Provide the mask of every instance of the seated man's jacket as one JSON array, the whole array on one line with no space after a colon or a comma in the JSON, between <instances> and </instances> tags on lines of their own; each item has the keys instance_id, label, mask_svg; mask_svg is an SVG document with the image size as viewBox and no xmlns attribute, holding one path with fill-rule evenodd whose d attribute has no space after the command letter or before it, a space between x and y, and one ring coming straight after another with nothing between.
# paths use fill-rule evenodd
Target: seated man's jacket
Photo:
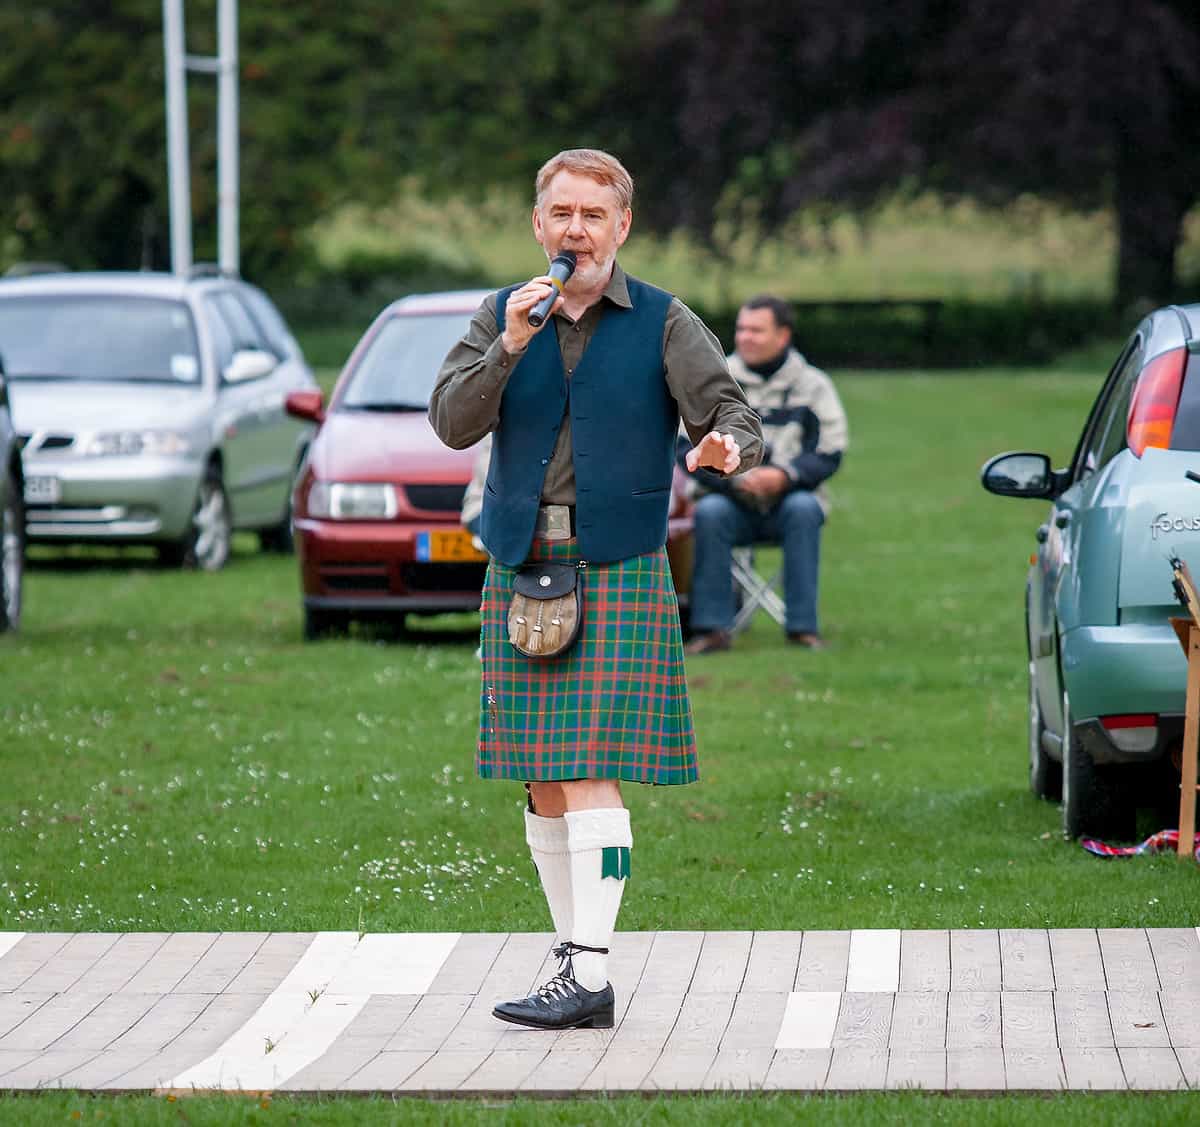
<instances>
[{"instance_id":1,"label":"seated man's jacket","mask_svg":"<svg viewBox=\"0 0 1200 1127\"><path fill-rule=\"evenodd\" d=\"M729 370L745 392L748 402L762 420L765 448L762 464L781 468L791 480L791 489L812 491L824 509L829 511L828 495L822 483L839 469L849 439L845 411L831 379L792 347L782 367L767 378L753 371L735 354L728 357ZM691 475L704 492L723 492L738 497L735 480L701 469ZM690 444L683 438L679 445L680 463Z\"/></svg>"}]
</instances>

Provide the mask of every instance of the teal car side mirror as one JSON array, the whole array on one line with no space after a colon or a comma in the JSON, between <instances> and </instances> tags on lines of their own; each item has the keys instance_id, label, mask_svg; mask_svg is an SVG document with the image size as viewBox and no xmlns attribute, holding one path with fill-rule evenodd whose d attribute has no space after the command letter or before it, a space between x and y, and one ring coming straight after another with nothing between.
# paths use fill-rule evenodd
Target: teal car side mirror
<instances>
[{"instance_id":1,"label":"teal car side mirror","mask_svg":"<svg viewBox=\"0 0 1200 1127\"><path fill-rule=\"evenodd\" d=\"M1062 492L1064 473L1053 471L1049 457L1043 454L1028 452L1011 452L998 455L990 459L981 469L981 481L984 489L1001 496L1052 499Z\"/></svg>"}]
</instances>

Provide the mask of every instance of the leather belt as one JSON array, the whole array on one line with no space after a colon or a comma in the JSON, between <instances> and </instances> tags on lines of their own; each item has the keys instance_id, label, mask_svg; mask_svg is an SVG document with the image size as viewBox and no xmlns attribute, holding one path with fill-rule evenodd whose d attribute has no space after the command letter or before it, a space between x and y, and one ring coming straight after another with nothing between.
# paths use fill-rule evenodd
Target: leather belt
<instances>
[{"instance_id":1,"label":"leather belt","mask_svg":"<svg viewBox=\"0 0 1200 1127\"><path fill-rule=\"evenodd\" d=\"M539 506L534 531L535 538L545 540L567 540L575 535L575 506L551 504Z\"/></svg>"}]
</instances>

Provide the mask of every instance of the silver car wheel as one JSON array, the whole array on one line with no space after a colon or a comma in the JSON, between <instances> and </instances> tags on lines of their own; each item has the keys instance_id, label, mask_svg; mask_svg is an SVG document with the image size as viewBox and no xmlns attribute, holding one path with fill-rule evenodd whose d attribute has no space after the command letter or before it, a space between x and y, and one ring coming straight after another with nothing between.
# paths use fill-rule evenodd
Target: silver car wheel
<instances>
[{"instance_id":1,"label":"silver car wheel","mask_svg":"<svg viewBox=\"0 0 1200 1127\"><path fill-rule=\"evenodd\" d=\"M211 477L202 481L193 520L195 538L193 551L196 567L202 570L219 570L228 559L230 553L231 533L229 511L223 487L219 478Z\"/></svg>"},{"instance_id":2,"label":"silver car wheel","mask_svg":"<svg viewBox=\"0 0 1200 1127\"><path fill-rule=\"evenodd\" d=\"M1029 664L1029 696L1028 707L1029 729L1029 749L1031 778L1035 777L1040 764L1042 721L1036 685L1036 676L1035 663L1030 659Z\"/></svg>"},{"instance_id":3,"label":"silver car wheel","mask_svg":"<svg viewBox=\"0 0 1200 1127\"><path fill-rule=\"evenodd\" d=\"M16 628L20 619L24 554L20 512L15 501L10 500L3 510L3 517L0 526L0 566L3 576L2 591L4 603L0 628Z\"/></svg>"}]
</instances>

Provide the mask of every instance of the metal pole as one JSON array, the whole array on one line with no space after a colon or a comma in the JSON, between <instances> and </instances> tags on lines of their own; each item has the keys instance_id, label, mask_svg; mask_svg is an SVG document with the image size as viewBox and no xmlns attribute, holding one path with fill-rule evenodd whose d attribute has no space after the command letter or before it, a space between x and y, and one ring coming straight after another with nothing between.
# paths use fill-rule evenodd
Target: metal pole
<instances>
[{"instance_id":1,"label":"metal pole","mask_svg":"<svg viewBox=\"0 0 1200 1127\"><path fill-rule=\"evenodd\" d=\"M238 69L237 0L220 0L218 18L218 260L221 272L236 275L239 271L239 246Z\"/></svg>"},{"instance_id":2,"label":"metal pole","mask_svg":"<svg viewBox=\"0 0 1200 1127\"><path fill-rule=\"evenodd\" d=\"M192 264L192 247L189 152L188 147L183 0L163 0L166 101L171 260L173 273L185 276L190 272Z\"/></svg>"}]
</instances>

